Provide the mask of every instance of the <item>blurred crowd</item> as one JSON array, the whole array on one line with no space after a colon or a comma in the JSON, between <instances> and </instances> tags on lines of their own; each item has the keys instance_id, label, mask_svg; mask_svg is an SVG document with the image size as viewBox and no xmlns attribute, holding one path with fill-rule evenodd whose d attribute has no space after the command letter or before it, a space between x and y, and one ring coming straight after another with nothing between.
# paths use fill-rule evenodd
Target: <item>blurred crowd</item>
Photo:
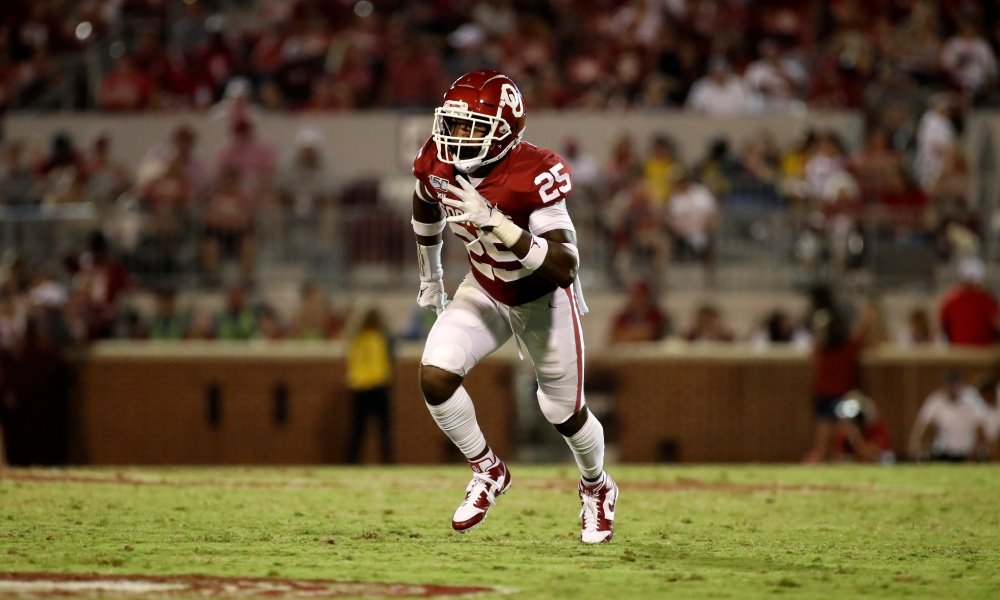
<instances>
[{"instance_id":1,"label":"blurred crowd","mask_svg":"<svg viewBox=\"0 0 1000 600\"><path fill-rule=\"evenodd\" d=\"M11 222L82 202L102 231L68 249L63 229L46 238L36 227L3 262L4 314L27 313L26 306L46 304L68 313L62 336L70 340L166 335L121 299L125 289L151 291L164 311L179 291L200 287L242 297L254 292L262 255L314 266L309 275L330 274L365 257L403 268L409 241L407 218L380 205L377 181L333 181L322 135L306 127L298 132L291 147L279 148L255 132L263 110L425 109L436 104L448 80L473 67L495 66L518 80L530 108L682 107L711 114L746 114L820 107L861 109L867 118L864 140L854 148L836 130L808 130L790 144L781 144L765 129L739 140L720 137L686 160L668 133L651 131L645 139L623 133L610 148L585 148L570 137L558 149L574 168L574 215L587 261L623 290L666 290L674 263L700 264L705 288L713 288L723 242L745 241L741 257L760 247L795 269L803 289L832 279L870 288L876 249L905 248L903 266L920 268L978 256L992 218L969 201L972 172L959 142L967 109L996 99L997 8L990 3L899 0L882 2L700 1L404 2L200 0L169 2L162 0L11 1L0 8L0 102L6 109L207 110L224 122L229 141L215 157L201 153L197 130L181 122L130 168L115 154L115 131L94 131L84 140L60 132L43 148L23 139L4 139L0 164L0 208ZM221 315L192 314L166 328L176 337L294 337L301 334L295 322L277 322L273 307L255 308L231 328ZM693 321L710 323L721 317L707 305Z\"/></svg>"},{"instance_id":2,"label":"blurred crowd","mask_svg":"<svg viewBox=\"0 0 1000 600\"><path fill-rule=\"evenodd\" d=\"M548 0L461 0L439 1L299 0L284 2L233 0L6 0L0 12L0 103L9 108L126 110L208 108L228 97L249 94L266 109L323 110L426 107L435 105L445 84L473 67L494 66L519 82L529 107L654 108L679 105L714 114L739 114L801 106L882 110L890 104L918 101L927 90L952 90L973 104L996 102L998 15L996 4L959 0L833 0L822 2L787 0Z\"/></svg>"},{"instance_id":3,"label":"blurred crowd","mask_svg":"<svg viewBox=\"0 0 1000 600\"><path fill-rule=\"evenodd\" d=\"M63 207L86 205L92 212L87 223L101 230L68 249L65 229L47 238L37 220L25 219L26 232L6 257L3 272L5 300L44 289L49 303L100 316L81 339L145 336L140 321L122 331L121 290L131 288L166 296L181 290L253 289L280 263L314 265L310 273L330 284L344 265L375 264L409 269L407 216L381 201L377 181L335 181L329 173L327 149L320 134L306 126L282 149L256 135L255 120L238 116L228 126L228 141L213 158L202 156L196 130L180 121L167 138L155 143L132 170L116 157L112 133L98 130L81 142L66 133L55 133L47 148L32 147L24 139L7 140L0 163L0 209L10 216L46 216ZM892 128L874 125L860 147L851 149L834 130L809 130L785 147L762 129L735 144L727 138L714 139L695 161L683 161L671 136L653 131L646 140L623 133L601 159L568 137L559 149L574 169L573 213L588 264L625 292L639 284L666 291L674 265L690 262L701 267L704 289L714 288L718 247L744 239L767 252L764 263L777 259L795 269L803 289L824 281L855 282L854 290L873 289L872 248L901 248L922 252L919 266L962 262L980 255L989 218L969 201L970 170L957 140L962 118L952 95L937 95L919 119L913 117ZM294 336L294 326L274 327L268 310L253 318L260 336ZM219 337L202 314L183 327L181 337ZM88 270L113 258L114 267L90 277ZM268 269L258 268L262 254L269 256ZM740 259L751 257L744 247Z\"/></svg>"},{"instance_id":4,"label":"blurred crowd","mask_svg":"<svg viewBox=\"0 0 1000 600\"><path fill-rule=\"evenodd\" d=\"M995 294L984 282L984 267L979 259L968 257L959 262L957 282L946 290L938 304L920 303L907 307L905 318L897 325L890 323L883 300L878 294L856 297L835 298L831 286L819 284L806 291L806 310L799 314L779 305L761 316L748 329L740 330L728 323L726 314L718 303L707 299L694 305L689 315L676 315L669 309L670 295L658 290L645 279L635 282L609 324L607 340L612 345L673 340L692 342L743 343L754 349L786 345L801 348L819 348L833 328L837 340L856 339L858 351L888 345L905 347L924 346L993 347L1000 341L1000 304Z\"/></svg>"}]
</instances>

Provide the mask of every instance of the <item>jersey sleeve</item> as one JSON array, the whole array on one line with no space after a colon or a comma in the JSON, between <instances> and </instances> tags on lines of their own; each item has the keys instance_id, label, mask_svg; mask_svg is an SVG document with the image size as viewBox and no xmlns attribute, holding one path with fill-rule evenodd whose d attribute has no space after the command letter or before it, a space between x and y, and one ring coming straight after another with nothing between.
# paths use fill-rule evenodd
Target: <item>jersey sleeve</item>
<instances>
[{"instance_id":1,"label":"jersey sleeve","mask_svg":"<svg viewBox=\"0 0 1000 600\"><path fill-rule=\"evenodd\" d=\"M436 150L432 139L428 138L415 158L413 163L412 172L415 179L415 192L420 199L432 203L436 201L434 197L429 179L432 169Z\"/></svg>"},{"instance_id":2,"label":"jersey sleeve","mask_svg":"<svg viewBox=\"0 0 1000 600\"><path fill-rule=\"evenodd\" d=\"M537 209L532 212L529 218L529 232L534 235L541 235L550 231L557 230L567 230L575 233L575 229L568 213L565 201L560 200L552 204Z\"/></svg>"}]
</instances>

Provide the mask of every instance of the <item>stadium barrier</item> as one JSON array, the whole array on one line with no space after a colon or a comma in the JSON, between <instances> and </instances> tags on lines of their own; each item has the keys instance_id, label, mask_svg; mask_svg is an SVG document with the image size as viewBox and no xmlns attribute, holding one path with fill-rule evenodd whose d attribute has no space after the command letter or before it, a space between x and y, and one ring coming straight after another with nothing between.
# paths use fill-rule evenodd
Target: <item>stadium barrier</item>
<instances>
[{"instance_id":1,"label":"stadium barrier","mask_svg":"<svg viewBox=\"0 0 1000 600\"><path fill-rule=\"evenodd\" d=\"M292 345L199 343L165 344L102 342L75 359L76 385L72 403L71 461L92 464L310 464L344 462L350 405L344 382L343 348L339 343ZM790 349L751 350L747 348L669 343L591 353L588 360L588 393L608 399L604 409L609 441L622 462L798 462L809 445L812 417L810 390L811 365L808 354ZM904 452L910 425L926 395L938 385L947 369L960 369L969 378L997 374L1000 352L918 348L876 350L863 360L864 389L877 403L899 453ZM420 344L403 346L394 369L392 432L398 462L424 464L460 459L426 412L417 384ZM515 355L506 347L477 367L465 383L476 401L478 418L495 449L504 456L518 456L514 443L516 415ZM377 458L375 436L370 434L361 455L366 462Z\"/></svg>"}]
</instances>

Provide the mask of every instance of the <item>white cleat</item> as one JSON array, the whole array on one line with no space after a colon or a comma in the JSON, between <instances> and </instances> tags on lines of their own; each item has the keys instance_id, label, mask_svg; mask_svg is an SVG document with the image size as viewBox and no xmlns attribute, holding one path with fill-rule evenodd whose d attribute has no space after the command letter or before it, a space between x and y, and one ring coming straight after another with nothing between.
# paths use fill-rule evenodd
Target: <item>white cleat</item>
<instances>
[{"instance_id":1,"label":"white cleat","mask_svg":"<svg viewBox=\"0 0 1000 600\"><path fill-rule=\"evenodd\" d=\"M618 487L609 474L605 473L598 482L591 484L581 480L579 487L579 491L581 502L581 510L580 515L582 520L581 541L585 543L597 543L610 542L613 535L615 512L619 491Z\"/></svg>"},{"instance_id":2,"label":"white cleat","mask_svg":"<svg viewBox=\"0 0 1000 600\"><path fill-rule=\"evenodd\" d=\"M477 470L477 466L473 464L473 476L467 487L465 498L454 514L452 524L453 529L461 533L470 531L480 524L486 517L489 510L500 496L508 489L512 481L508 470L504 462L498 459L496 465L484 471Z\"/></svg>"}]
</instances>

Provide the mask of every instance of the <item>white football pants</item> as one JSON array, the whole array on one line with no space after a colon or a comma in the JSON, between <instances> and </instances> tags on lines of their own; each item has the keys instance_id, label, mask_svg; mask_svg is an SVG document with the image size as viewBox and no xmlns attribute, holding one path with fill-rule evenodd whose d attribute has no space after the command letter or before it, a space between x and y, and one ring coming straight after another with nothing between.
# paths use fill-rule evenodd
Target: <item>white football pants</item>
<instances>
[{"instance_id":1,"label":"white football pants","mask_svg":"<svg viewBox=\"0 0 1000 600\"><path fill-rule=\"evenodd\" d=\"M532 361L539 387L537 397L543 415L552 425L564 422L584 405L583 379L584 375L584 346L579 313L572 287L567 289L559 289L530 303L511 307L494 300L478 283L470 273L459 286L453 299L438 317L428 336L421 362L464 377L477 363L500 347L513 335Z\"/></svg>"}]
</instances>

